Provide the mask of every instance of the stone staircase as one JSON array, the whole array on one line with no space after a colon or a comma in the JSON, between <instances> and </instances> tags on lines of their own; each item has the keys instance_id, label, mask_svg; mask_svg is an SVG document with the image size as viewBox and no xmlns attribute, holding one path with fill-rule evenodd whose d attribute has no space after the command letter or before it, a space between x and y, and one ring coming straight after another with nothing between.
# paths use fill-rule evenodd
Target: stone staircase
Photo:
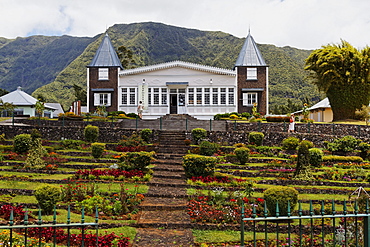
<instances>
[{"instance_id":1,"label":"stone staircase","mask_svg":"<svg viewBox=\"0 0 370 247\"><path fill-rule=\"evenodd\" d=\"M188 147L184 144L185 136L185 132L177 131L163 131L160 136L156 159L153 163L155 166L152 180L148 183L149 190L140 206L141 210L140 217L137 223L138 233L134 241L133 246L194 246L190 219L187 213L187 196L186 187L187 189L185 174L182 164L182 156L187 153Z\"/></svg>"}]
</instances>

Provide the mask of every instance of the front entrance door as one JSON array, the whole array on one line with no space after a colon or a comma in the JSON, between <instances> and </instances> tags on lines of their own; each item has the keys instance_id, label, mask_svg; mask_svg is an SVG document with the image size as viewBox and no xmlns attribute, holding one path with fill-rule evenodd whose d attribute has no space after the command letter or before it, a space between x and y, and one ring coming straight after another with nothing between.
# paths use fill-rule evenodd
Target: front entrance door
<instances>
[{"instance_id":1,"label":"front entrance door","mask_svg":"<svg viewBox=\"0 0 370 247\"><path fill-rule=\"evenodd\" d=\"M178 106L177 94L170 94L170 114L177 114L178 112L177 106Z\"/></svg>"}]
</instances>

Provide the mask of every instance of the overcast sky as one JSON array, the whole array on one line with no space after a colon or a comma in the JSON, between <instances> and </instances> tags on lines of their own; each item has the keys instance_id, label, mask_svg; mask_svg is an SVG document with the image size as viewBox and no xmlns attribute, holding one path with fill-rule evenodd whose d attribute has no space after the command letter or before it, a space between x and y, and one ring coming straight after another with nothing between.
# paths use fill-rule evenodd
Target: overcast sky
<instances>
[{"instance_id":1,"label":"overcast sky","mask_svg":"<svg viewBox=\"0 0 370 247\"><path fill-rule=\"evenodd\" d=\"M290 46L303 49L316 49L331 43L339 44L342 38L358 48L362 48L370 44L370 0L364 0L0 0L0 37L11 38L35 35L51 35L94 36L105 31L107 27L117 24L125 24L150 21L188 28L210 31L222 31L238 37L246 37L249 27L256 42L263 44L273 44L277 46Z\"/></svg>"}]
</instances>

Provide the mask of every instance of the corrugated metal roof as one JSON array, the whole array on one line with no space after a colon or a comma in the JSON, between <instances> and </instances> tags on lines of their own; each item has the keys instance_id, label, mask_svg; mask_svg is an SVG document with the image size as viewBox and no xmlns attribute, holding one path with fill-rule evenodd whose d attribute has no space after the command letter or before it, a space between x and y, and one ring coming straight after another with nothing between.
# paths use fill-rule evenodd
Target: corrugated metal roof
<instances>
[{"instance_id":1,"label":"corrugated metal roof","mask_svg":"<svg viewBox=\"0 0 370 247\"><path fill-rule=\"evenodd\" d=\"M234 67L241 66L267 66L258 47L253 38L249 32L247 37L240 52Z\"/></svg>"},{"instance_id":2,"label":"corrugated metal roof","mask_svg":"<svg viewBox=\"0 0 370 247\"><path fill-rule=\"evenodd\" d=\"M16 106L32 106L36 104L37 101L38 100L33 97L25 92L21 90L21 87L18 87L17 90L14 91L0 97L0 98L4 103L9 102L7 103L11 103ZM51 106L47 104L44 105L46 109L56 110L56 108Z\"/></svg>"},{"instance_id":3,"label":"corrugated metal roof","mask_svg":"<svg viewBox=\"0 0 370 247\"><path fill-rule=\"evenodd\" d=\"M119 67L123 69L122 65L114 48L108 35L109 34L106 34L103 39L93 59L89 65L87 66L90 67Z\"/></svg>"}]
</instances>

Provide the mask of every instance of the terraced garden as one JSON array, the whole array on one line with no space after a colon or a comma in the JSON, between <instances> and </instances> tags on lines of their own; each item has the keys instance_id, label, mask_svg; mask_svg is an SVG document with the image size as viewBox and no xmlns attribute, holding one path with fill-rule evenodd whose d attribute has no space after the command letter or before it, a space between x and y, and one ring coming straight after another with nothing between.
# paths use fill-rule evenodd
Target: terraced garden
<instances>
[{"instance_id":1,"label":"terraced garden","mask_svg":"<svg viewBox=\"0 0 370 247\"><path fill-rule=\"evenodd\" d=\"M348 212L353 211L354 200L367 195L365 191L368 187L370 163L367 163L369 149L366 142L351 139L354 143L351 150L339 150L341 144L328 144L326 148L321 148L324 154L319 163L311 161L297 174L297 169L300 157L298 142L293 150L283 146L269 147L253 144L237 144L233 146L222 146L205 144L186 146L190 153L184 157L196 157L202 159L213 159L214 166L209 173L197 170L189 172L185 162L185 176L181 175L174 178L186 180L186 185L175 183L174 187L185 188L187 204L184 217L189 217L189 224L179 221L175 229L191 229L194 243L182 242L176 234L170 246L232 246L240 244L240 232L241 204L246 205L246 215L251 215L254 207L258 215L264 214L265 190L279 186L290 187L298 191L298 199L304 214L320 214L322 199L325 203L325 210L329 210L333 202L337 211L341 211L343 199L348 201ZM1 202L0 215L3 224L8 222L10 209L14 209L16 221L21 222L27 210L30 222L37 222L39 212L39 200L35 196L35 191L44 186L52 186L60 191L60 196L56 202L56 222L65 223L68 215L68 205L71 205L71 222L81 222L81 206L85 206L85 222L95 222L95 206L99 207L100 241L108 241L111 245L103 246L141 246L137 233L143 208L142 201L149 196L148 189L156 184L153 191L158 194L164 193L152 178L153 170L155 175L161 165L157 160L164 158L147 151L154 148L135 142L140 138L136 135L125 139L130 142L129 148L123 149L122 143L104 143L104 150L100 156L93 157L93 143L74 140L54 141L43 140L25 152L15 152L15 140L3 140L0 171L0 198ZM54 213L45 214L47 210L43 208L43 223L54 222ZM243 160L237 153L238 148L248 148L247 160ZM165 229L172 226L157 226L157 230L164 230L161 234L166 237ZM64 233L58 232L61 245L65 244ZM171 178L163 176L159 178L170 184ZM79 239L80 230L74 229L75 239ZM247 245L253 233L249 231L246 235ZM332 155L339 151L343 151L346 156ZM93 228L90 237L96 239ZM5 234L0 236L0 241L5 241ZM298 205L292 213L297 214ZM178 206L172 206L172 210L177 210ZM187 140L179 140L184 143L189 144ZM154 214L163 212L147 211ZM165 169L176 171L174 167ZM139 156L142 160L134 161ZM43 235L48 235L48 228ZM41 149L42 155L37 155ZM95 245L92 239L91 247ZM161 200L168 204L168 200ZM151 246L165 246L159 244ZM295 234L292 239L297 238Z\"/></svg>"}]
</instances>

